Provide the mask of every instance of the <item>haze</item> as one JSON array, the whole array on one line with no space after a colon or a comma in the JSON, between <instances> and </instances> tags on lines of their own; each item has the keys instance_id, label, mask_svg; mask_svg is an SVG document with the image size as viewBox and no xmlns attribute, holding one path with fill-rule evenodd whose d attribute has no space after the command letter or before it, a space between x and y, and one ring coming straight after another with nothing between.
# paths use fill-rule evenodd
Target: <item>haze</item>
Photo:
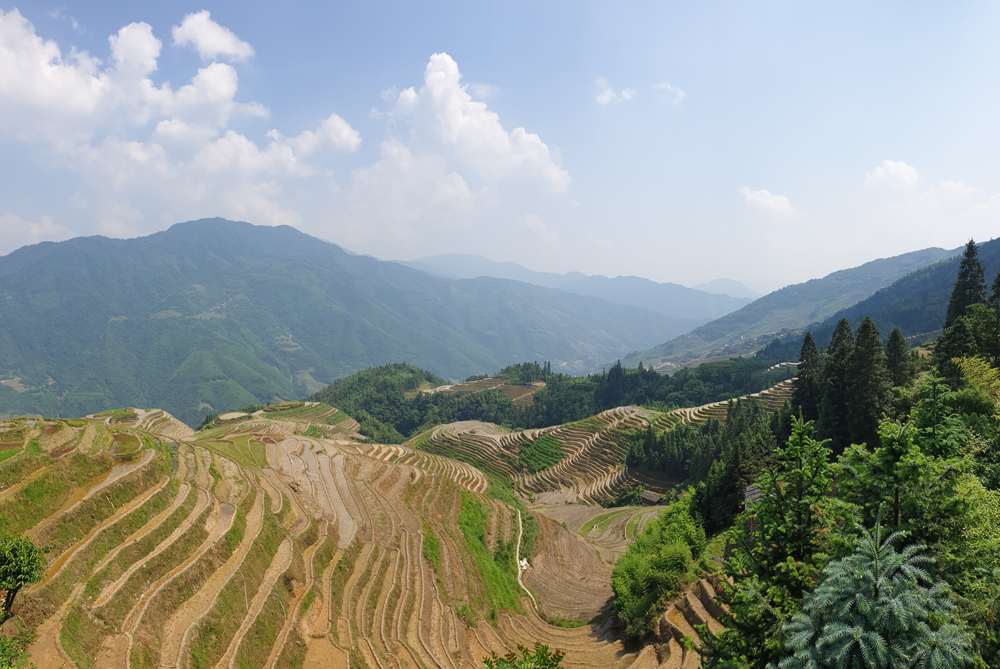
<instances>
[{"instance_id":1,"label":"haze","mask_svg":"<svg viewBox=\"0 0 1000 669\"><path fill-rule=\"evenodd\" d=\"M82 235L138 237L189 219L218 216L261 224L287 224L360 253L406 260L443 253L471 253L544 271L634 275L689 285L729 276L763 292L882 257L932 246L956 248L970 238L987 241L1000 211L996 79L1000 6L990 3L700 3L693 6L658 3L420 3L290 6L277 9L272 3L68 3L59 7L34 2L0 5L0 255L27 244Z\"/></svg>"}]
</instances>

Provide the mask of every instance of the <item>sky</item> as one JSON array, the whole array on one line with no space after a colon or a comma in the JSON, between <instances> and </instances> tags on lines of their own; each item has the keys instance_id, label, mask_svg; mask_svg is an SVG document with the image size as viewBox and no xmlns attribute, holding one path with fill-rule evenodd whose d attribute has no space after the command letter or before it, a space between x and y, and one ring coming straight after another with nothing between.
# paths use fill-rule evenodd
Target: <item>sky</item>
<instances>
[{"instance_id":1,"label":"sky","mask_svg":"<svg viewBox=\"0 0 1000 669\"><path fill-rule=\"evenodd\" d=\"M1000 4L983 2L579 2L263 3L258 1L142 3L120 1L12 4L0 2L0 256L27 244L86 235L132 237L160 231L179 221L219 216L264 225L286 224L359 253L403 261L441 253L472 253L545 271L637 276L689 285L725 276L764 292L879 258L933 246L949 248L992 238L1000 220Z\"/></svg>"}]
</instances>

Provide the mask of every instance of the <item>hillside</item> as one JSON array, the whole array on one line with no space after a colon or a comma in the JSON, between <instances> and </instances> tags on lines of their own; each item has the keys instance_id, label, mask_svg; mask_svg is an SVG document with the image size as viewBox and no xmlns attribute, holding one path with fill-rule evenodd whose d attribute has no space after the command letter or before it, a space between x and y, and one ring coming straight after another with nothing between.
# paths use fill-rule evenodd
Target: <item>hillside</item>
<instances>
[{"instance_id":1,"label":"hillside","mask_svg":"<svg viewBox=\"0 0 1000 669\"><path fill-rule=\"evenodd\" d=\"M957 254L959 250L947 251L936 247L889 258L875 260L855 268L837 271L822 278L788 286L767 295L734 312L654 348L629 355L622 363L632 367L643 361L661 371L667 371L711 359L744 355L759 349L774 337L830 317L841 310L853 306L904 276Z\"/></svg>"},{"instance_id":2,"label":"hillside","mask_svg":"<svg viewBox=\"0 0 1000 669\"><path fill-rule=\"evenodd\" d=\"M452 278L473 278L482 276L515 280L540 286L558 289L577 294L597 297L623 305L647 308L671 317L698 321L698 325L729 313L749 303L752 299L747 296L731 296L723 291L710 291L695 289L672 283L660 283L634 276L620 276L612 278L598 275L591 276L576 272L564 274L532 271L514 262L499 263L477 255L459 254L444 254L401 263L437 276Z\"/></svg>"},{"instance_id":3,"label":"hillside","mask_svg":"<svg viewBox=\"0 0 1000 669\"><path fill-rule=\"evenodd\" d=\"M933 332L940 329L944 322L951 293L954 288L960 257L953 257L918 270L905 276L861 302L840 311L824 321L810 327L817 342L828 342L837 321L845 317L855 326L866 316L870 316L882 333L886 335L896 326L907 337ZM978 245L979 258L984 267L987 285L991 284L1000 268L1000 240L991 240Z\"/></svg>"},{"instance_id":4,"label":"hillside","mask_svg":"<svg viewBox=\"0 0 1000 669\"><path fill-rule=\"evenodd\" d=\"M287 227L262 227L214 219L178 224L163 232L129 241L94 237L24 247L0 259L0 398L0 414L82 415L125 404L158 405L192 426L208 413L258 402L301 397L346 374L375 365L403 359L447 379L462 379L523 360L545 359L564 372L578 372L688 330L693 324L647 310L512 281L485 278L457 280L439 279L400 265L352 254Z\"/></svg>"},{"instance_id":5,"label":"hillside","mask_svg":"<svg viewBox=\"0 0 1000 669\"><path fill-rule=\"evenodd\" d=\"M699 642L692 625L707 623L719 630L712 577L701 573L668 603L654 634L641 643L625 644L620 624L609 614L612 566L662 509L633 506L603 509L592 502L638 481L624 467L623 429L652 427L659 433L702 418L697 413L662 413L622 406L573 425L510 433L482 421L445 425L400 447L359 442L353 420L327 405L297 401L249 414L223 416L215 426L195 434L162 411L124 408L79 420L0 420L0 531L47 546L42 580L21 590L2 632L15 637L27 628L38 632L28 649L38 669L74 664L78 669L171 666L185 667L446 666L475 668L488 656L537 641L567 653L563 666L585 668L698 667L698 654L681 644L684 634ZM552 453L551 463L528 470L515 465L542 442ZM654 473L638 476L667 493L675 483Z\"/></svg>"}]
</instances>

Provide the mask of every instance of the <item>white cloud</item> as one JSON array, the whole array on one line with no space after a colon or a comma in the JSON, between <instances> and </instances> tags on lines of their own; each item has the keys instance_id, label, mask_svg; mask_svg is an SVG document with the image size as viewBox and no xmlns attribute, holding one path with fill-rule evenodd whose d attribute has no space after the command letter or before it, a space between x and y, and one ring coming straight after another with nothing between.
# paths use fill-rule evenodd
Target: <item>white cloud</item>
<instances>
[{"instance_id":1,"label":"white cloud","mask_svg":"<svg viewBox=\"0 0 1000 669\"><path fill-rule=\"evenodd\" d=\"M613 102L620 102L633 100L636 95L636 91L631 88L625 88L619 93L612 89L604 77L599 77L594 81L597 89L596 101L603 106L605 106Z\"/></svg>"},{"instance_id":2,"label":"white cloud","mask_svg":"<svg viewBox=\"0 0 1000 669\"><path fill-rule=\"evenodd\" d=\"M745 198L748 203L758 207L767 212L779 216L790 216L800 213L789 201L786 196L776 195L764 189L753 191L744 186L739 191Z\"/></svg>"},{"instance_id":3,"label":"white cloud","mask_svg":"<svg viewBox=\"0 0 1000 669\"><path fill-rule=\"evenodd\" d=\"M570 183L569 174L561 168L547 146L538 136L519 127L509 132L504 129L497 113L489 110L485 102L473 100L461 78L457 63L446 52L432 55L424 73L424 83L419 89L409 88L400 92L392 113L397 118L408 118L411 122L411 144L414 149L441 152L461 166L488 180L526 180L538 183L557 193L565 192Z\"/></svg>"},{"instance_id":4,"label":"white cloud","mask_svg":"<svg viewBox=\"0 0 1000 669\"><path fill-rule=\"evenodd\" d=\"M240 39L228 29L213 21L208 9L195 13L186 15L181 24L171 29L175 46L193 46L205 62L217 60L221 55L232 62L244 62L254 55L254 51L250 44Z\"/></svg>"},{"instance_id":5,"label":"white cloud","mask_svg":"<svg viewBox=\"0 0 1000 669\"><path fill-rule=\"evenodd\" d=\"M919 181L919 176L916 169L902 161L892 161L887 159L873 171L866 174L867 181L872 184L888 184L900 187L911 188L915 186Z\"/></svg>"},{"instance_id":6,"label":"white cloud","mask_svg":"<svg viewBox=\"0 0 1000 669\"><path fill-rule=\"evenodd\" d=\"M671 104L676 106L683 100L686 95L686 92L678 87L672 85L668 82L663 82L658 84L653 85L653 89L666 92L671 98Z\"/></svg>"},{"instance_id":7,"label":"white cloud","mask_svg":"<svg viewBox=\"0 0 1000 669\"><path fill-rule=\"evenodd\" d=\"M0 215L0 256L5 255L24 245L33 244L43 241L61 241L74 236L74 232L53 222L50 217L42 216L36 221L31 221L10 213Z\"/></svg>"},{"instance_id":8,"label":"white cloud","mask_svg":"<svg viewBox=\"0 0 1000 669\"><path fill-rule=\"evenodd\" d=\"M528 232L551 247L559 247L559 236L549 228L541 217L535 214L526 214L524 218L524 226Z\"/></svg>"}]
</instances>

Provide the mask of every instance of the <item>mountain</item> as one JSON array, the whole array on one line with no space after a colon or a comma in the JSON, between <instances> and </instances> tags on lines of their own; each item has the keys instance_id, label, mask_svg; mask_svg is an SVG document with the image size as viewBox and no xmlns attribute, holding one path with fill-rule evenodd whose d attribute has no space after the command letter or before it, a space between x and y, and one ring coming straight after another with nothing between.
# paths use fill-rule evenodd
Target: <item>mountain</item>
<instances>
[{"instance_id":1,"label":"mountain","mask_svg":"<svg viewBox=\"0 0 1000 669\"><path fill-rule=\"evenodd\" d=\"M301 397L344 375L371 366L404 360L451 380L491 372L514 362L549 359L557 370L575 373L689 330L697 323L668 317L656 312L519 282L488 278L445 280L393 263L356 255L287 227L264 227L213 219L177 224L166 231L130 241L93 237L24 247L0 259L0 396L0 414L82 415L117 406L159 406L191 425L216 408Z\"/></svg>"},{"instance_id":2,"label":"mountain","mask_svg":"<svg viewBox=\"0 0 1000 669\"><path fill-rule=\"evenodd\" d=\"M837 271L822 278L788 286L767 295L734 312L652 349L630 355L621 361L633 367L642 361L664 371L698 362L748 353L761 348L768 340L830 317L841 310L853 306L906 275L955 255L961 251L930 248L889 258L875 260L854 268Z\"/></svg>"},{"instance_id":3,"label":"mountain","mask_svg":"<svg viewBox=\"0 0 1000 669\"><path fill-rule=\"evenodd\" d=\"M823 345L828 343L837 321L846 317L855 328L865 316L870 316L884 336L897 326L905 337L934 332L942 327L957 274L961 256L957 255L948 259L920 269L905 276L861 302L839 311L824 321L811 327L818 344ZM987 287L1000 270L1000 240L991 240L978 245L979 260L984 264Z\"/></svg>"},{"instance_id":4,"label":"mountain","mask_svg":"<svg viewBox=\"0 0 1000 669\"><path fill-rule=\"evenodd\" d=\"M741 282L731 279L725 278L721 278L693 286L692 288L715 294L721 294L728 295L732 297L756 299L762 296L760 293L750 288Z\"/></svg>"},{"instance_id":5,"label":"mountain","mask_svg":"<svg viewBox=\"0 0 1000 669\"><path fill-rule=\"evenodd\" d=\"M660 283L634 276L621 276L610 278L601 275L591 276L576 272L564 274L534 271L513 262L496 262L478 255L462 254L443 254L400 263L436 276L448 278L474 278L483 276L515 280L550 288L556 288L573 293L598 297L623 305L647 308L671 317L698 321L702 324L731 312L749 303L751 298L694 289L672 283Z\"/></svg>"}]
</instances>

